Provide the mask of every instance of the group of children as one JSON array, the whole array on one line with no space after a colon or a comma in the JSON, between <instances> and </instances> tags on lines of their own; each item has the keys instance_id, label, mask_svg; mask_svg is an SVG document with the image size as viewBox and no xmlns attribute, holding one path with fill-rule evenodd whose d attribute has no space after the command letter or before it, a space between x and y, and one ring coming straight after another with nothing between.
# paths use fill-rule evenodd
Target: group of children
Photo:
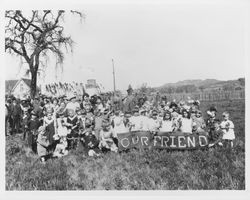
<instances>
[{"instance_id":1,"label":"group of children","mask_svg":"<svg viewBox=\"0 0 250 200\"><path fill-rule=\"evenodd\" d=\"M76 96L72 96L66 99L47 99L38 99L32 103L32 110L28 107L22 106L22 116L23 138L32 151L37 152L43 163L49 156L60 157L67 155L70 150L78 148L80 146L84 148L87 155L92 156L98 156L104 151L109 151L118 152L118 135L124 133L135 131L149 131L153 134L157 134L157 132L170 132L174 133L180 131L185 135L204 133L208 133L208 137L210 142L209 147L226 145L227 146L233 147L233 142L235 138L233 122L229 118L229 112L222 112L223 120L220 122L217 118L217 111L215 107L211 107L207 112L209 118L205 121L199 108L199 102L195 101L187 103L182 101L177 104L176 102L162 102L154 107L149 101L145 101L140 107L136 105L131 112L127 111L123 112L119 110L112 111L112 105L103 103L101 99L97 97L93 103L86 93L80 103L77 101Z\"/></svg>"}]
</instances>

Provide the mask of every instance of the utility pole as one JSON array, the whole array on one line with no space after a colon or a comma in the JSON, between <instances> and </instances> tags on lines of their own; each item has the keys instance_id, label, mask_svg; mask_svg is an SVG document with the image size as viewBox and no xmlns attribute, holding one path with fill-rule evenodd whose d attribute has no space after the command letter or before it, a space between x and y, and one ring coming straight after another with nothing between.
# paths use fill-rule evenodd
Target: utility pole
<instances>
[{"instance_id":1,"label":"utility pole","mask_svg":"<svg viewBox=\"0 0 250 200\"><path fill-rule=\"evenodd\" d=\"M113 73L113 78L114 92L114 96L116 91L115 78L115 73L114 64L114 60L112 59Z\"/></svg>"}]
</instances>

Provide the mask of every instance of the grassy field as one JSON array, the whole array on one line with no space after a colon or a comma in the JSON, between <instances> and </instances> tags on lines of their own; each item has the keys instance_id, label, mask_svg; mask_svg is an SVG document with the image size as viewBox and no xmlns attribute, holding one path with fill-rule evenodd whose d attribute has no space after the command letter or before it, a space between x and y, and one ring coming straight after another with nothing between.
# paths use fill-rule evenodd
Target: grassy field
<instances>
[{"instance_id":1,"label":"grassy field","mask_svg":"<svg viewBox=\"0 0 250 200\"><path fill-rule=\"evenodd\" d=\"M214 149L204 150L182 151L150 150L132 150L129 152L117 153L107 153L98 158L83 157L83 153L81 149L71 151L69 155L59 159L54 159L50 160L45 164L40 163L37 156L29 151L24 145L20 136L6 138L6 190L174 190L179 189L186 190L190 189L195 190L221 190L225 189L240 190L245 190L245 105L244 101L225 101L223 102L203 102L201 109L204 113L213 103L218 109L218 114L226 110L230 112L233 121L235 125L236 138L236 145L234 149Z\"/></svg>"}]
</instances>

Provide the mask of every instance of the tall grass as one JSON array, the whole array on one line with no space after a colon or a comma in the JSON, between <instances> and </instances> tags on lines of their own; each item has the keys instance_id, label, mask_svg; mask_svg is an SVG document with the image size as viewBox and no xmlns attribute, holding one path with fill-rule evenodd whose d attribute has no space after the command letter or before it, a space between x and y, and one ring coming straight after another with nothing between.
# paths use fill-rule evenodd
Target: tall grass
<instances>
[{"instance_id":1,"label":"tall grass","mask_svg":"<svg viewBox=\"0 0 250 200\"><path fill-rule=\"evenodd\" d=\"M236 135L237 139L235 149L214 148L205 150L179 151L153 150L139 150L133 149L128 152L114 153L107 153L98 158L85 157L82 147L70 152L70 154L62 158L48 160L45 165L39 161L37 156L29 151L23 143L20 136L10 137L6 140L6 190L175 190L179 189L184 190L190 189L195 190L219 190L224 189L241 190L245 190L245 154L244 137L245 133L244 128L245 123L244 118L244 102L216 102L220 113L226 109L230 112L236 127ZM202 110L205 111L210 104L203 105Z\"/></svg>"}]
</instances>

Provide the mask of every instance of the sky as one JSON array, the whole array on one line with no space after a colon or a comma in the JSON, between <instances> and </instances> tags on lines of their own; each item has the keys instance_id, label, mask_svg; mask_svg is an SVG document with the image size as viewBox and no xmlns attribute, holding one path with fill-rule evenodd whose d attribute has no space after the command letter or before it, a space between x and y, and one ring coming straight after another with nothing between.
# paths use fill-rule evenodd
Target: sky
<instances>
[{"instance_id":1,"label":"sky","mask_svg":"<svg viewBox=\"0 0 250 200\"><path fill-rule=\"evenodd\" d=\"M75 9L83 11L86 17L82 24L76 16L69 15L65 16L65 35L70 35L75 42L73 52L65 54L65 60L63 66L63 74L55 70L55 60L52 56L47 65L45 76L41 83L46 83L59 81L76 82L86 82L87 79L94 78L108 90L113 90L112 59L114 60L116 79L116 88L122 90L127 89L130 83L135 89L145 83L152 87L160 86L166 83L175 82L188 79L206 79L211 78L221 80L237 79L245 76L245 70L248 61L246 43L248 39L248 28L249 20L247 16L246 1L218 1L221 3L192 3L188 2L184 3L159 4L155 3L135 4L131 3L125 4L87 4ZM12 79L20 78L24 75L20 69L20 60L5 53L5 79Z\"/></svg>"}]
</instances>

